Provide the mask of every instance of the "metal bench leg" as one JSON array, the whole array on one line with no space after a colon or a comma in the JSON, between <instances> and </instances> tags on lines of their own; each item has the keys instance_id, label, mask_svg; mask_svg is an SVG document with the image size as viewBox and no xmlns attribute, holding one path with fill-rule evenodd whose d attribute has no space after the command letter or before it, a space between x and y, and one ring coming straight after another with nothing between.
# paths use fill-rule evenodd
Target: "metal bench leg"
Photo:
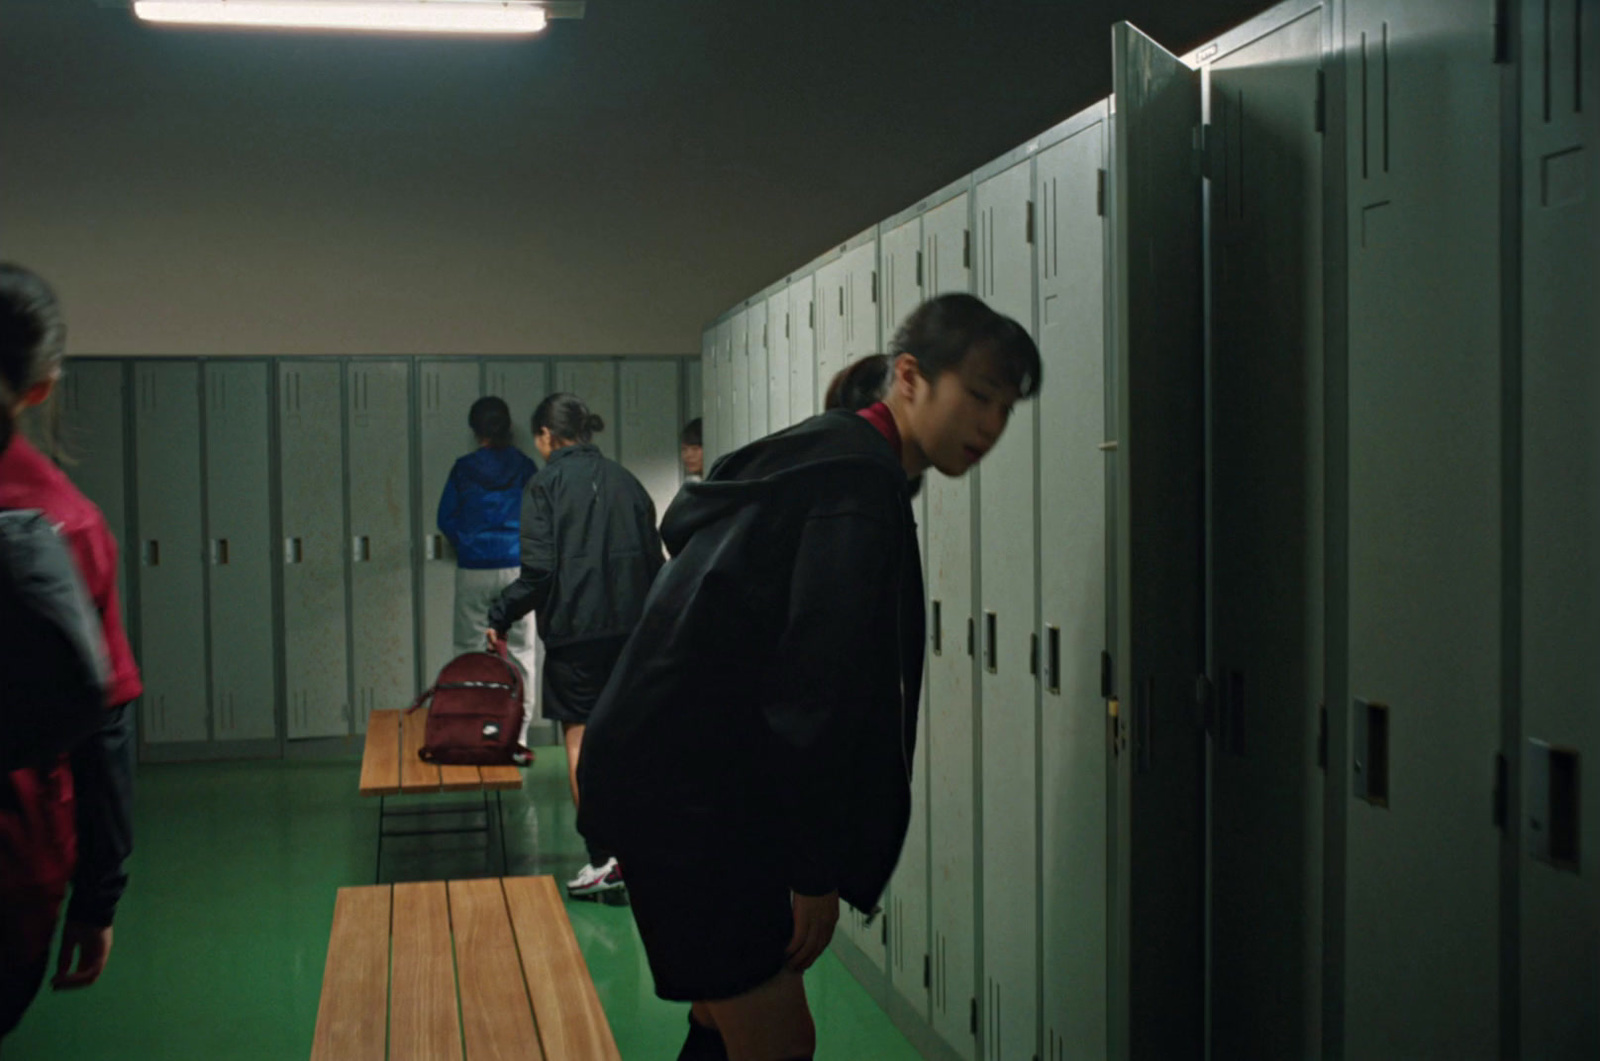
<instances>
[{"instance_id":1,"label":"metal bench leg","mask_svg":"<svg viewBox=\"0 0 1600 1061\"><path fill-rule=\"evenodd\" d=\"M382 884L381 870L384 833L385 797L380 794L380 806L377 852L375 871L375 884Z\"/></svg>"},{"instance_id":2,"label":"metal bench leg","mask_svg":"<svg viewBox=\"0 0 1600 1061\"><path fill-rule=\"evenodd\" d=\"M496 789L495 796L501 845L503 874L510 877L507 841L504 820L502 793Z\"/></svg>"}]
</instances>

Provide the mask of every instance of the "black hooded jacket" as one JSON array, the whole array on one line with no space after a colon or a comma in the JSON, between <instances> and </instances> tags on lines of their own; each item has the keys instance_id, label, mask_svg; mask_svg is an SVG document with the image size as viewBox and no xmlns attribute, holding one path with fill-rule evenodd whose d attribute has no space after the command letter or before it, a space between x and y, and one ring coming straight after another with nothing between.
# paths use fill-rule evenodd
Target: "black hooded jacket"
<instances>
[{"instance_id":1,"label":"black hooded jacket","mask_svg":"<svg viewBox=\"0 0 1600 1061\"><path fill-rule=\"evenodd\" d=\"M488 610L488 624L502 635L531 611L537 612L538 632L548 650L593 640L625 637L632 631L663 558L651 496L632 474L588 443L556 449L540 472L529 479L523 494L520 525L521 575Z\"/></svg>"},{"instance_id":2,"label":"black hooded jacket","mask_svg":"<svg viewBox=\"0 0 1600 1061\"><path fill-rule=\"evenodd\" d=\"M837 410L752 444L718 461L706 482L687 485L667 513L662 534L671 555L588 726L580 769L580 828L587 837L618 852L693 849L695 844L748 845L777 863L793 891L816 896L835 890L859 910L874 908L898 860L909 820L910 780L925 633L920 559L906 476L884 435L859 415Z\"/></svg>"}]
</instances>

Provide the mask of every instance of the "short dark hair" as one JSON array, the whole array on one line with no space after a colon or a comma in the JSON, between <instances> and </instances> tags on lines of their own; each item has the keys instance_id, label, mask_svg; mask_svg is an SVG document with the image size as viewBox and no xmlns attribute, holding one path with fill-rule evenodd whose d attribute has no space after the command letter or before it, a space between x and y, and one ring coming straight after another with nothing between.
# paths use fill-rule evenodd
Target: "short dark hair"
<instances>
[{"instance_id":1,"label":"short dark hair","mask_svg":"<svg viewBox=\"0 0 1600 1061\"><path fill-rule=\"evenodd\" d=\"M681 433L680 444L686 446L701 447L703 443L703 419L697 417L686 424Z\"/></svg>"},{"instance_id":2,"label":"short dark hair","mask_svg":"<svg viewBox=\"0 0 1600 1061\"><path fill-rule=\"evenodd\" d=\"M957 293L942 295L922 303L902 323L892 338L888 355L909 354L916 358L923 376L932 382L945 372L957 368L973 348L982 347L995 352L1007 382L1016 387L1022 399L1036 396L1043 380L1039 349L1020 323L1001 314L971 294Z\"/></svg>"},{"instance_id":3,"label":"short dark hair","mask_svg":"<svg viewBox=\"0 0 1600 1061\"><path fill-rule=\"evenodd\" d=\"M824 411L840 407L857 413L882 400L888 388L891 372L891 361L885 354L871 354L856 361L838 372L828 386L824 403Z\"/></svg>"},{"instance_id":4,"label":"short dark hair","mask_svg":"<svg viewBox=\"0 0 1600 1061\"><path fill-rule=\"evenodd\" d=\"M558 393L547 396L537 407L531 419L531 430L535 435L547 428L554 438L570 443L589 443L595 434L603 431L605 426L603 419L590 411L582 399L571 393Z\"/></svg>"},{"instance_id":5,"label":"short dark hair","mask_svg":"<svg viewBox=\"0 0 1600 1061\"><path fill-rule=\"evenodd\" d=\"M496 396L485 396L474 402L469 412L469 425L476 438L488 442L492 448L504 448L512 444L512 422L509 407L504 400Z\"/></svg>"}]
</instances>

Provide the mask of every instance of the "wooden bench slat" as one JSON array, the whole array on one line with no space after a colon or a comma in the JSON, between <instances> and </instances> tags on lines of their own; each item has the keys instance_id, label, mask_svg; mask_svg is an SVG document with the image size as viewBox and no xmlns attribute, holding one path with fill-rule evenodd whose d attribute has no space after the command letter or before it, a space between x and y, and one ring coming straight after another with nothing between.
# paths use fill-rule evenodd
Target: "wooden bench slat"
<instances>
[{"instance_id":1,"label":"wooden bench slat","mask_svg":"<svg viewBox=\"0 0 1600 1061\"><path fill-rule=\"evenodd\" d=\"M441 791L448 792L480 791L483 787L479 767L468 765L441 765L439 769Z\"/></svg>"},{"instance_id":2,"label":"wooden bench slat","mask_svg":"<svg viewBox=\"0 0 1600 1061\"><path fill-rule=\"evenodd\" d=\"M402 725L400 785L403 793L438 792L441 784L439 767L421 760L417 754L424 744L427 710L423 709L407 714Z\"/></svg>"},{"instance_id":3,"label":"wooden bench slat","mask_svg":"<svg viewBox=\"0 0 1600 1061\"><path fill-rule=\"evenodd\" d=\"M553 877L508 877L502 882L545 1055L556 1061L620 1061L620 1055Z\"/></svg>"},{"instance_id":4,"label":"wooden bench slat","mask_svg":"<svg viewBox=\"0 0 1600 1061\"><path fill-rule=\"evenodd\" d=\"M392 969L390 990L389 1061L462 1061L462 1050L446 884L442 882L399 884L394 886L392 929Z\"/></svg>"},{"instance_id":5,"label":"wooden bench slat","mask_svg":"<svg viewBox=\"0 0 1600 1061\"><path fill-rule=\"evenodd\" d=\"M485 766L478 768L481 776L481 784L483 788L491 790L515 790L523 787L523 776L520 768L513 765L502 765L498 766Z\"/></svg>"},{"instance_id":6,"label":"wooden bench slat","mask_svg":"<svg viewBox=\"0 0 1600 1061\"><path fill-rule=\"evenodd\" d=\"M400 792L400 712L396 710L374 710L368 718L359 789L362 796L394 795Z\"/></svg>"},{"instance_id":7,"label":"wooden bench slat","mask_svg":"<svg viewBox=\"0 0 1600 1061\"><path fill-rule=\"evenodd\" d=\"M313 1061L385 1061L388 1008L391 890L387 885L338 889L311 1056Z\"/></svg>"},{"instance_id":8,"label":"wooden bench slat","mask_svg":"<svg viewBox=\"0 0 1600 1061\"><path fill-rule=\"evenodd\" d=\"M452 881L448 886L466 1054L473 1061L524 1059L528 1061L543 1061L533 1015L500 881L495 879Z\"/></svg>"}]
</instances>

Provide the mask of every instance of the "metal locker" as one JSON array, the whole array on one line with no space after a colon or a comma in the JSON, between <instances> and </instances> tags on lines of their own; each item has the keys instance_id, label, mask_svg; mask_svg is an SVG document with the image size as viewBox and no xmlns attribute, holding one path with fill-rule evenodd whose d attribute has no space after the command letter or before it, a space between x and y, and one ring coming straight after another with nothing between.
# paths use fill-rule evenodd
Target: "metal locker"
<instances>
[{"instance_id":1,"label":"metal locker","mask_svg":"<svg viewBox=\"0 0 1600 1061\"><path fill-rule=\"evenodd\" d=\"M1037 682L1035 472L1037 401L1018 404L1002 437L978 469L981 602L977 635L981 658L981 732L982 942L984 986L980 1009L985 1058L991 1061L1029 1060L1037 1053L1038 922L1037 917ZM976 184L975 201L979 255L976 276L981 297L993 308L1033 330L1034 276L1031 161L1021 161Z\"/></svg>"},{"instance_id":2,"label":"metal locker","mask_svg":"<svg viewBox=\"0 0 1600 1061\"><path fill-rule=\"evenodd\" d=\"M1195 706L1196 680L1203 668L1204 291L1201 186L1194 139L1201 115L1199 74L1131 26L1122 22L1113 28L1114 136L1111 162L1116 404L1110 440L1115 443L1115 686L1119 697L1111 900L1110 1054L1133 1059L1199 1057L1204 1053L1204 916L1205 748Z\"/></svg>"},{"instance_id":3,"label":"metal locker","mask_svg":"<svg viewBox=\"0 0 1600 1061\"><path fill-rule=\"evenodd\" d=\"M1522 1058L1574 1059L1600 1056L1600 873L1595 872L1600 853L1600 724L1592 694L1600 684L1600 662L1592 648L1600 639L1600 606L1592 589L1600 579L1600 381L1593 352L1600 347L1600 318L1591 275L1574 263L1600 261L1600 193L1594 156L1600 149L1600 104L1593 87L1600 74L1600 9L1596 0L1563 0L1545 5L1523 4L1522 156L1523 282L1522 638L1521 734L1529 753L1543 743L1546 769L1525 777L1520 872Z\"/></svg>"},{"instance_id":4,"label":"metal locker","mask_svg":"<svg viewBox=\"0 0 1600 1061\"><path fill-rule=\"evenodd\" d=\"M916 747L912 765L911 819L904 847L890 887L886 911L888 919L888 971L893 988L923 1020L928 1020L929 986L925 972L929 954L928 894L929 884L927 732L927 675L925 671ZM921 220L917 217L884 231L881 237L882 294L885 322L905 313L919 301L918 262L921 250ZM914 503L921 552L926 553L926 486Z\"/></svg>"},{"instance_id":5,"label":"metal locker","mask_svg":"<svg viewBox=\"0 0 1600 1061\"><path fill-rule=\"evenodd\" d=\"M554 389L559 392L574 393L584 400L592 413L601 417L605 424L605 430L594 436L593 442L607 458L618 459L618 443L616 391L618 378L616 361L609 360L557 361L554 372Z\"/></svg>"},{"instance_id":6,"label":"metal locker","mask_svg":"<svg viewBox=\"0 0 1600 1061\"><path fill-rule=\"evenodd\" d=\"M767 433L775 433L789 427L794 421L790 413L791 397L791 373L790 360L792 323L790 315L787 289L782 289L767 300L768 366Z\"/></svg>"},{"instance_id":7,"label":"metal locker","mask_svg":"<svg viewBox=\"0 0 1600 1061\"><path fill-rule=\"evenodd\" d=\"M928 609L927 771L929 782L929 1006L931 1027L962 1058L975 1058L977 1042L973 1017L978 997L976 958L976 678L972 479L950 479L931 471L925 481L927 540L925 556ZM925 213L922 223L925 295L973 290L965 246L970 223L970 194L962 193Z\"/></svg>"},{"instance_id":8,"label":"metal locker","mask_svg":"<svg viewBox=\"0 0 1600 1061\"><path fill-rule=\"evenodd\" d=\"M1209 120L1206 136L1209 219L1211 341L1209 443L1211 689L1211 1049L1222 1057L1307 1057L1320 1053L1322 781L1318 763L1319 704L1324 697L1323 402L1323 138L1317 126L1320 73L1332 17L1327 2L1296 0L1273 9L1204 48ZM1273 902L1259 901L1263 880L1272 880Z\"/></svg>"},{"instance_id":9,"label":"metal locker","mask_svg":"<svg viewBox=\"0 0 1600 1061\"><path fill-rule=\"evenodd\" d=\"M1100 204L1100 176L1106 164L1107 108L1103 102L1069 121L1061 141L1040 151L1036 166L1039 236L1036 245L1039 343L1047 384L1038 396L1040 568L1040 681L1042 688L1039 750L1041 1019L1044 1061L1107 1056L1106 972L1108 951L1106 899L1109 771L1102 661L1107 650L1108 510L1106 432L1105 222Z\"/></svg>"},{"instance_id":10,"label":"metal locker","mask_svg":"<svg viewBox=\"0 0 1600 1061\"><path fill-rule=\"evenodd\" d=\"M685 397L686 405L684 418L686 422L703 417L703 407L704 389L703 360L698 358L685 359Z\"/></svg>"},{"instance_id":11,"label":"metal locker","mask_svg":"<svg viewBox=\"0 0 1600 1061\"><path fill-rule=\"evenodd\" d=\"M879 326L879 302L880 280L878 273L878 248L876 238L846 253L844 259L847 280L845 290L845 313L842 321L844 363L849 364L863 357L880 351Z\"/></svg>"},{"instance_id":12,"label":"metal locker","mask_svg":"<svg viewBox=\"0 0 1600 1061\"><path fill-rule=\"evenodd\" d=\"M372 710L408 707L417 693L413 588L410 436L408 422L410 403L410 362L356 360L348 363L345 402L348 444L348 497L351 586L351 680L352 726L362 733Z\"/></svg>"},{"instance_id":13,"label":"metal locker","mask_svg":"<svg viewBox=\"0 0 1600 1061\"><path fill-rule=\"evenodd\" d=\"M145 690L141 699L142 735L146 743L196 742L209 738L208 695L204 678L205 646L201 432L198 364L192 361L155 361L136 364L134 409L139 577L138 624L141 668Z\"/></svg>"},{"instance_id":14,"label":"metal locker","mask_svg":"<svg viewBox=\"0 0 1600 1061\"><path fill-rule=\"evenodd\" d=\"M346 572L347 540L345 531L342 366L334 360L297 359L279 361L279 477L283 535L282 588L287 734L290 739L341 736L350 733Z\"/></svg>"},{"instance_id":15,"label":"metal locker","mask_svg":"<svg viewBox=\"0 0 1600 1061\"><path fill-rule=\"evenodd\" d=\"M273 541L271 513L270 376L267 362L219 360L203 365L205 404L206 555L208 564L207 615L210 630L212 731L215 740L264 740L277 736L277 631L273 606Z\"/></svg>"},{"instance_id":16,"label":"metal locker","mask_svg":"<svg viewBox=\"0 0 1600 1061\"><path fill-rule=\"evenodd\" d=\"M814 299L815 277L809 275L790 285L788 293L790 344L789 348L791 380L790 403L790 424L798 423L816 414L820 409L816 388L816 340L814 322L816 307Z\"/></svg>"},{"instance_id":17,"label":"metal locker","mask_svg":"<svg viewBox=\"0 0 1600 1061\"><path fill-rule=\"evenodd\" d=\"M976 943L975 822L976 793L975 628L973 605L973 513L971 480L948 479L935 472L928 475L924 491L927 496L928 644L928 755L930 839L930 1006L932 1027L945 1043L968 1061L975 1057L976 1040L971 1015L977 1003Z\"/></svg>"},{"instance_id":18,"label":"metal locker","mask_svg":"<svg viewBox=\"0 0 1600 1061\"><path fill-rule=\"evenodd\" d=\"M498 396L508 403L513 426L513 445L536 462L540 460L531 435L531 418L539 403L551 393L549 362L545 360L494 358L484 362L484 394Z\"/></svg>"},{"instance_id":19,"label":"metal locker","mask_svg":"<svg viewBox=\"0 0 1600 1061\"><path fill-rule=\"evenodd\" d=\"M1351 0L1344 6L1348 215L1348 694L1337 701L1329 729L1363 721L1364 701L1386 724L1369 728L1373 743L1330 765L1352 789L1371 753L1387 760L1387 798L1356 799L1332 789L1344 821L1345 873L1329 896L1343 915L1343 1046L1347 1057L1486 1058L1499 1056L1499 836L1491 812L1496 755L1501 751L1501 557L1500 72L1493 63L1495 31L1490 11L1450 0Z\"/></svg>"},{"instance_id":20,"label":"metal locker","mask_svg":"<svg viewBox=\"0 0 1600 1061\"><path fill-rule=\"evenodd\" d=\"M417 539L422 545L420 600L417 619L420 631L421 671L417 682L426 685L455 654L453 629L456 559L454 548L437 527L438 505L455 460L472 452L477 445L467 420L471 406L482 394L479 362L465 358L420 361L419 369L420 500L416 515Z\"/></svg>"},{"instance_id":21,"label":"metal locker","mask_svg":"<svg viewBox=\"0 0 1600 1061\"><path fill-rule=\"evenodd\" d=\"M658 523L677 493L682 481L679 439L683 425L679 421L678 362L658 359L630 359L622 362L622 464L642 483L653 499Z\"/></svg>"},{"instance_id":22,"label":"metal locker","mask_svg":"<svg viewBox=\"0 0 1600 1061\"><path fill-rule=\"evenodd\" d=\"M705 471L709 471L716 458L721 455L718 448L721 425L719 402L720 370L717 355L718 326L712 325L702 335L702 431Z\"/></svg>"},{"instance_id":23,"label":"metal locker","mask_svg":"<svg viewBox=\"0 0 1600 1061\"><path fill-rule=\"evenodd\" d=\"M819 268L815 274L815 313L816 317L815 340L816 357L815 380L815 410L823 411L827 390L834 377L847 363L846 325L849 320L847 301L850 288L849 261L842 256Z\"/></svg>"},{"instance_id":24,"label":"metal locker","mask_svg":"<svg viewBox=\"0 0 1600 1061\"><path fill-rule=\"evenodd\" d=\"M129 617L128 573L130 565L138 563L138 553L128 535L127 472L125 366L123 361L70 359L57 388L61 411L61 443L72 462L65 468L75 485L100 509L119 547L118 588L125 619Z\"/></svg>"},{"instance_id":25,"label":"metal locker","mask_svg":"<svg viewBox=\"0 0 1600 1061\"><path fill-rule=\"evenodd\" d=\"M925 280L923 299L950 292L972 292L971 276L970 195L963 193L927 212L923 219L923 240Z\"/></svg>"},{"instance_id":26,"label":"metal locker","mask_svg":"<svg viewBox=\"0 0 1600 1061\"><path fill-rule=\"evenodd\" d=\"M769 432L769 369L771 340L766 298L758 298L752 300L747 311L748 351L747 378L748 442L765 437Z\"/></svg>"},{"instance_id":27,"label":"metal locker","mask_svg":"<svg viewBox=\"0 0 1600 1061\"><path fill-rule=\"evenodd\" d=\"M712 389L708 393L716 402L716 416L712 422L715 429L714 455L719 459L736 448L736 432L730 392L732 387L732 367L731 358L733 322L731 318L720 321L715 327L713 350L715 370ZM710 470L709 458L706 471Z\"/></svg>"},{"instance_id":28,"label":"metal locker","mask_svg":"<svg viewBox=\"0 0 1600 1061\"><path fill-rule=\"evenodd\" d=\"M748 311L742 310L731 319L731 347L730 356L731 374L725 389L729 404L731 425L729 437L729 451L739 449L750 441L750 419L749 400L750 378L750 357Z\"/></svg>"}]
</instances>

